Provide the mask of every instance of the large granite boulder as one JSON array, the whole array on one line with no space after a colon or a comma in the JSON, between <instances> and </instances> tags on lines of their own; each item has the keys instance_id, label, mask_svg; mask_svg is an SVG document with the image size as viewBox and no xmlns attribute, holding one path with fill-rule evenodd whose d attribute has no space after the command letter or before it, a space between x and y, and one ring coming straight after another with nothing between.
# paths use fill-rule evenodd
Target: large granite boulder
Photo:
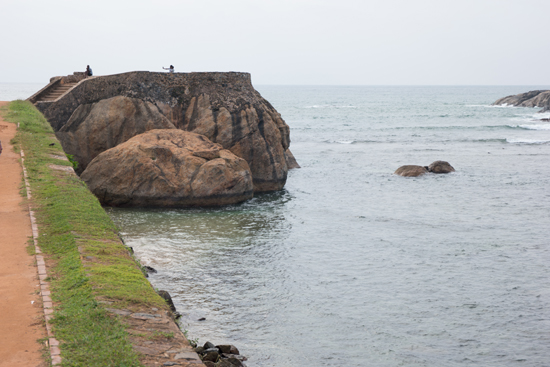
<instances>
[{"instance_id":1,"label":"large granite boulder","mask_svg":"<svg viewBox=\"0 0 550 367\"><path fill-rule=\"evenodd\" d=\"M493 105L506 105L522 107L535 107L544 108L539 112L546 112L550 111L550 90L536 90L520 94L504 97L494 102Z\"/></svg>"},{"instance_id":2,"label":"large granite boulder","mask_svg":"<svg viewBox=\"0 0 550 367\"><path fill-rule=\"evenodd\" d=\"M153 129L175 129L174 125L162 114L154 104L138 99L121 96L117 96L94 103L80 105L72 114L69 120L60 130L56 132L56 136L63 146L65 153L72 155L78 163L77 173L82 173L89 163L99 154L124 142L137 135Z\"/></svg>"},{"instance_id":3,"label":"large granite boulder","mask_svg":"<svg viewBox=\"0 0 550 367\"><path fill-rule=\"evenodd\" d=\"M253 194L252 176L247 162L202 135L196 134L175 129L167 130L152 130L137 136L102 153L92 160L81 177L103 205L113 206L170 207L197 206L213 206L237 203L252 198Z\"/></svg>"},{"instance_id":4,"label":"large granite boulder","mask_svg":"<svg viewBox=\"0 0 550 367\"><path fill-rule=\"evenodd\" d=\"M179 128L204 135L212 141L220 144L248 162L253 176L255 192L273 191L282 189L286 181L288 169L286 162L285 151L289 145L289 128L280 116L266 100L258 100L251 104L244 104L238 109L231 111L225 106L220 106L216 102L214 93L208 94L204 93L190 99L182 120L175 122Z\"/></svg>"},{"instance_id":5,"label":"large granite boulder","mask_svg":"<svg viewBox=\"0 0 550 367\"><path fill-rule=\"evenodd\" d=\"M42 112L56 131L74 131L73 127L64 127L71 121L72 125L86 118L93 124L92 117L86 117L87 108L73 116L81 105L90 105L119 96L140 100L154 105L176 128L201 134L247 161L251 170L255 192L280 190L285 185L289 168L287 162L292 162L290 150L289 128L280 115L253 87L249 73L171 73L132 72L121 74L90 78L82 81L64 96L54 102L36 101L37 108ZM80 144L87 144L79 139Z\"/></svg>"}]
</instances>

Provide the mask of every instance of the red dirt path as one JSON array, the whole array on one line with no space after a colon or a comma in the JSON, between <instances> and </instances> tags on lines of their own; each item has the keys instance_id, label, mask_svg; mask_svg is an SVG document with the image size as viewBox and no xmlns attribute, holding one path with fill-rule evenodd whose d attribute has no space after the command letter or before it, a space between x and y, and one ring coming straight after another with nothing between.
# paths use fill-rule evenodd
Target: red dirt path
<instances>
[{"instance_id":1,"label":"red dirt path","mask_svg":"<svg viewBox=\"0 0 550 367\"><path fill-rule=\"evenodd\" d=\"M22 170L18 153L14 153L10 141L15 136L16 128L14 124L6 122L0 116L0 140L4 149L0 156L0 310L0 367L25 366L35 367L46 365L41 355L41 346L37 340L46 336L43 311L39 293L40 288L33 256L29 255L26 249L29 237L32 235L28 209L19 193L22 182ZM4 106L9 102L0 102L0 107Z\"/></svg>"}]
</instances>

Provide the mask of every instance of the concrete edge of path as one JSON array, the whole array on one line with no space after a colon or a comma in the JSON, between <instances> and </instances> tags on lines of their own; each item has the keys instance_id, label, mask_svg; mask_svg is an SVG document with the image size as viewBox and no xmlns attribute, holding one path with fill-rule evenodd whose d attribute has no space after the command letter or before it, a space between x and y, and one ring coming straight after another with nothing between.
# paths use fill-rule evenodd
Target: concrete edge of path
<instances>
[{"instance_id":1,"label":"concrete edge of path","mask_svg":"<svg viewBox=\"0 0 550 367\"><path fill-rule=\"evenodd\" d=\"M48 339L48 343L53 367L61 364L61 355L59 346L59 342L55 337L53 333L51 322L50 322L53 316L53 304L50 291L49 284L46 280L48 276L47 273L45 261L40 248L38 245L38 239L39 233L35 215L31 203L32 194L24 161L24 151L21 149L20 153L21 157L21 163L26 190L28 202L29 215L31 224L33 241L35 249L35 257L40 286L40 292L43 303L43 308Z\"/></svg>"}]
</instances>

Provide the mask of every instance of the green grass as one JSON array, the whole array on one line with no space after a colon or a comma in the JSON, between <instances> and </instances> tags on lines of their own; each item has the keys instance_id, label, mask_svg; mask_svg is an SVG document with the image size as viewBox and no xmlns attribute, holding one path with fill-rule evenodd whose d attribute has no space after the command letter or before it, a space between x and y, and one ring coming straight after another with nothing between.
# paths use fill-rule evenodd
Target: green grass
<instances>
[{"instance_id":1,"label":"green grass","mask_svg":"<svg viewBox=\"0 0 550 367\"><path fill-rule=\"evenodd\" d=\"M38 242L47 259L52 296L55 306L53 323L55 336L60 340L63 366L141 366L128 340L124 325L106 312L98 300L107 300L114 303L110 307L128 308L151 307L166 309L166 304L156 293L127 249L121 242L117 234L117 229L99 203L79 178L62 171L52 169L49 165L61 165L72 166L71 162L57 159L51 155L65 155L49 124L33 105L24 101L14 101L3 112L6 120L21 124L12 143L25 152L25 163L31 187L32 199L31 204L36 214L40 234Z\"/></svg>"}]
</instances>

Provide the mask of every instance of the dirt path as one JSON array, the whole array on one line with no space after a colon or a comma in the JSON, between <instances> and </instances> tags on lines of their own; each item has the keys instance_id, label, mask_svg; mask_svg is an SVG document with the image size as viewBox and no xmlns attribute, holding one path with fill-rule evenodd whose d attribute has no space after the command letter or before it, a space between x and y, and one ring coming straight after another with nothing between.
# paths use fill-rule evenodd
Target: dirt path
<instances>
[{"instance_id":1,"label":"dirt path","mask_svg":"<svg viewBox=\"0 0 550 367\"><path fill-rule=\"evenodd\" d=\"M15 136L16 128L14 124L6 122L0 118L0 140L4 149L0 156L0 257L1 261L0 272L0 367L17 366L45 366L41 354L41 346L37 340L46 336L46 331L43 323L44 317L38 292L40 288L33 256L29 255L26 249L28 238L32 235L28 211L19 192L22 181L22 171L19 159L19 155L13 152L10 140ZM9 102L0 102L0 107L5 106Z\"/></svg>"}]
</instances>

